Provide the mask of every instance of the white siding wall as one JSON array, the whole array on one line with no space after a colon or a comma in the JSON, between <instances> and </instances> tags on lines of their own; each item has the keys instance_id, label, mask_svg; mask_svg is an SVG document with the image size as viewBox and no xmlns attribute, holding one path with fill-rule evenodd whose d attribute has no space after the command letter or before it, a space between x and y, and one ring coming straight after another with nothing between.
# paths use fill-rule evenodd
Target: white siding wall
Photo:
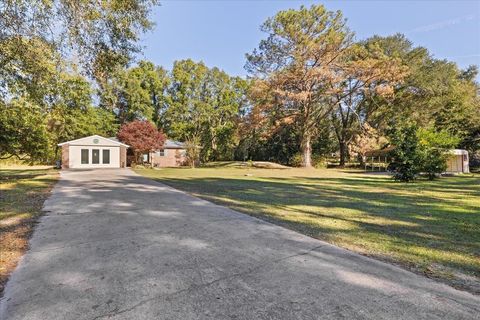
<instances>
[{"instance_id":1,"label":"white siding wall","mask_svg":"<svg viewBox=\"0 0 480 320\"><path fill-rule=\"evenodd\" d=\"M94 146L90 146L71 145L69 148L69 167L72 168L120 168L120 146L106 146L98 145ZM81 149L89 149L89 164L81 164ZM92 149L98 149L100 153L99 158L99 164L92 164ZM103 164L103 152L104 148L110 150L110 164Z\"/></svg>"}]
</instances>

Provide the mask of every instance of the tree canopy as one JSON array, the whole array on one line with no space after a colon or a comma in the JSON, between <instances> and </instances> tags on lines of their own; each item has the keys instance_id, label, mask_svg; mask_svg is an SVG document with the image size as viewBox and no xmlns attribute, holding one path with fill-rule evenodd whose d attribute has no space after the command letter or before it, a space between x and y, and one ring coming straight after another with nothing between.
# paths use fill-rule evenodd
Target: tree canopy
<instances>
[{"instance_id":1,"label":"tree canopy","mask_svg":"<svg viewBox=\"0 0 480 320\"><path fill-rule=\"evenodd\" d=\"M295 122L299 130L300 144L303 155L303 164L307 167L311 166L311 141L313 136L317 131L318 121L326 117L333 107L331 95L336 89L338 82L344 80L337 77L353 40L353 34L346 26L346 22L341 13L328 11L321 5L314 5L310 8L302 7L298 10L291 9L277 13L273 18L269 18L262 26L262 31L268 33L268 37L260 42L259 47L251 54L247 54L247 70L258 79L254 88L264 93L260 103L269 105L264 109L272 113L280 122L289 121Z\"/></svg>"},{"instance_id":2,"label":"tree canopy","mask_svg":"<svg viewBox=\"0 0 480 320\"><path fill-rule=\"evenodd\" d=\"M126 123L121 126L117 136L119 140L130 146L134 153L135 157L135 162L138 163L139 157L142 154L155 151L161 149L165 141L165 137L163 133L157 129L155 125L149 121L136 120L131 122Z\"/></svg>"},{"instance_id":3,"label":"tree canopy","mask_svg":"<svg viewBox=\"0 0 480 320\"><path fill-rule=\"evenodd\" d=\"M480 158L480 104L477 65L463 70L451 61L437 59L425 48L416 46L402 34L357 39L340 11L330 11L321 5L284 10L267 19L260 29L266 34L254 51L246 55L247 78L230 75L217 67L189 59L175 61L172 66L159 66L149 61L134 61L133 57L139 50L138 37L154 25L147 17L156 0L110 1L101 2L60 0L34 2L22 1L5 1L0 7L0 158L14 157L50 163L59 157L57 143L93 134L111 136L132 125L131 137L135 130L153 133L161 130L161 136L185 142L189 146L191 163L225 160L267 160L289 165L323 165L326 157L335 158L342 167L350 161L362 161L367 150L397 144L415 151L411 154L425 164L422 169L435 175L441 168L438 161L448 146L437 142L449 142L448 147L465 148L470 152L472 161ZM392 134L392 122L402 125ZM138 152L148 150L137 145Z\"/></svg>"},{"instance_id":4,"label":"tree canopy","mask_svg":"<svg viewBox=\"0 0 480 320\"><path fill-rule=\"evenodd\" d=\"M43 68L43 66L37 67L38 61L49 58L49 51L53 51L64 58L75 56L78 60L87 74L101 82L108 78L108 74L117 68L125 66L140 49L138 42L140 34L152 28L154 24L149 19L149 14L152 6L158 4L158 0L140 0L122 1L118 0L98 1L58 0L47 1L6 0L0 6L0 65L8 64L16 69L17 73L30 74L32 68Z\"/></svg>"}]
</instances>

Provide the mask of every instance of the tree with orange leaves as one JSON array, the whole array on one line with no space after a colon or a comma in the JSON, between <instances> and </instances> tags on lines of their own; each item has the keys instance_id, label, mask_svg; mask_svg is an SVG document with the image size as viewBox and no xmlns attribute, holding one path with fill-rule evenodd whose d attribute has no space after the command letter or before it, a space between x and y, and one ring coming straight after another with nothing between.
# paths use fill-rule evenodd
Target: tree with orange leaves
<instances>
[{"instance_id":1,"label":"tree with orange leaves","mask_svg":"<svg viewBox=\"0 0 480 320\"><path fill-rule=\"evenodd\" d=\"M337 78L330 84L333 102L336 106L332 109L331 118L332 125L339 144L340 158L340 166L344 166L348 155L350 144L353 140L370 128L368 123L369 117L376 109L374 104L370 103L373 98L387 100L393 98L395 86L403 81L408 74L408 68L400 59L387 55L377 41L373 38L353 45L349 48L348 53L344 58L341 67L336 70Z\"/></svg>"},{"instance_id":2,"label":"tree with orange leaves","mask_svg":"<svg viewBox=\"0 0 480 320\"><path fill-rule=\"evenodd\" d=\"M309 8L303 6L298 10L291 9L277 13L273 18L269 18L262 26L262 30L270 34L266 39L261 41L258 49L247 55L247 70L257 79L257 85L253 86L255 90L262 92L265 98L260 101L278 121L294 121L301 137L300 148L302 152L303 166L311 168L312 139L316 132L319 121L329 115L333 107L331 96L331 83L339 82L337 70L341 65L348 50L352 44L353 33L346 27L345 20L339 11L335 12L327 11L323 5L313 5Z\"/></svg>"}]
</instances>

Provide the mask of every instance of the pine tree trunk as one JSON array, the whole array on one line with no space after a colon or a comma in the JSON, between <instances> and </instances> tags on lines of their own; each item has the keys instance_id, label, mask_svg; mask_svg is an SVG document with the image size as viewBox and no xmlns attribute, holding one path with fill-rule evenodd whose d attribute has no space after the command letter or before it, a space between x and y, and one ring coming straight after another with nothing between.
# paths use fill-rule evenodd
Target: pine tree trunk
<instances>
[{"instance_id":1,"label":"pine tree trunk","mask_svg":"<svg viewBox=\"0 0 480 320\"><path fill-rule=\"evenodd\" d=\"M347 144L343 141L341 141L340 144L340 166L343 167L345 166L347 154Z\"/></svg>"},{"instance_id":2,"label":"pine tree trunk","mask_svg":"<svg viewBox=\"0 0 480 320\"><path fill-rule=\"evenodd\" d=\"M307 168L311 168L312 167L311 160L311 137L309 134L305 134L302 139L301 147L302 153L302 163L303 167Z\"/></svg>"}]
</instances>

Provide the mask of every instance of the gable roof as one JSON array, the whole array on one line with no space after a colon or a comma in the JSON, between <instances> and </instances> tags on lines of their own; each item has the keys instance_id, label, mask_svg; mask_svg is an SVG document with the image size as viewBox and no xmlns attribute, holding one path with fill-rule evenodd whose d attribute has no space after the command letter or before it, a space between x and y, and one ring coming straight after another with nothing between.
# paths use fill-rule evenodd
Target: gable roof
<instances>
[{"instance_id":1,"label":"gable roof","mask_svg":"<svg viewBox=\"0 0 480 320\"><path fill-rule=\"evenodd\" d=\"M164 144L163 147L165 149L184 149L185 147L185 143L177 141L167 139Z\"/></svg>"},{"instance_id":2,"label":"gable roof","mask_svg":"<svg viewBox=\"0 0 480 320\"><path fill-rule=\"evenodd\" d=\"M167 139L166 139L162 148L165 149L184 149L185 147L185 143L178 141ZM108 138L108 139L119 142L118 138L114 137L113 137Z\"/></svg>"},{"instance_id":3,"label":"gable roof","mask_svg":"<svg viewBox=\"0 0 480 320\"><path fill-rule=\"evenodd\" d=\"M84 137L77 139L64 142L58 144L58 146L62 146L66 144L73 144L82 140L92 138L98 138L106 140L116 145L122 146L129 147L129 145L122 143L116 139L115 140L111 138L106 138L99 135L92 135L90 136Z\"/></svg>"}]
</instances>

